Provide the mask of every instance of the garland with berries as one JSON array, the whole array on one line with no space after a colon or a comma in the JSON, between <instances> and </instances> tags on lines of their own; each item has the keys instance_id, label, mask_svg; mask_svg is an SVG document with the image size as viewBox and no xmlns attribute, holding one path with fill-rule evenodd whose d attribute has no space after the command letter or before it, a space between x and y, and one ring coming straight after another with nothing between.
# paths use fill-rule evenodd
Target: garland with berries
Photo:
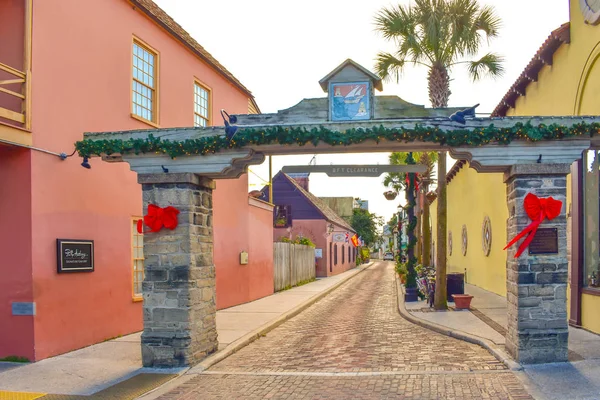
<instances>
[{"instance_id":1,"label":"garland with berries","mask_svg":"<svg viewBox=\"0 0 600 400\"><path fill-rule=\"evenodd\" d=\"M238 148L249 146L276 144L283 145L316 145L323 143L333 146L347 146L372 140L378 143L382 141L411 143L415 141L433 143L454 147L465 146L480 146L492 143L506 145L515 140L539 141L544 140L557 140L585 136L592 136L600 133L600 123L590 123L582 122L569 127L557 124L539 125L519 122L508 128L498 128L492 124L484 128L447 130L436 127L417 125L413 128L387 128L382 125L370 128L354 128L342 131L331 130L323 126L312 128L275 126L261 129L240 127L238 133L230 140L223 136L208 136L180 141L164 139L149 134L147 138L123 140L119 139L105 140L86 139L75 144L78 154L83 157L117 154L143 154L147 153L164 154L173 158L188 155L204 155L216 153L222 150Z\"/></svg>"}]
</instances>

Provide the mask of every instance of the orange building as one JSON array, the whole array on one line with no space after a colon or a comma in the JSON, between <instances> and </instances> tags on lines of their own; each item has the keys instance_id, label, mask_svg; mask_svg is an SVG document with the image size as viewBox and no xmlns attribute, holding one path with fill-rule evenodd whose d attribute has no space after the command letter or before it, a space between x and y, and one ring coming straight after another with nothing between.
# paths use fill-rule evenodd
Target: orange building
<instances>
[{"instance_id":1,"label":"orange building","mask_svg":"<svg viewBox=\"0 0 600 400\"><path fill-rule=\"evenodd\" d=\"M173 20L150 0L106 0L89 2L78 0L8 0L0 2L0 171L0 358L12 355L38 360L142 329L141 285L143 278L142 238L133 228L142 211L141 187L125 164L109 164L94 159L90 170L82 167L78 156L62 159L59 153L71 154L84 131L107 131L221 124L219 110L224 109L233 114L259 112L251 92ZM217 304L220 309L273 293L272 236L272 206L247 196L247 175L235 180L219 181L214 196L215 263L217 276ZM90 272L57 273L57 239L93 240L94 271ZM249 264L239 265L239 252L249 252Z\"/></svg>"}]
</instances>

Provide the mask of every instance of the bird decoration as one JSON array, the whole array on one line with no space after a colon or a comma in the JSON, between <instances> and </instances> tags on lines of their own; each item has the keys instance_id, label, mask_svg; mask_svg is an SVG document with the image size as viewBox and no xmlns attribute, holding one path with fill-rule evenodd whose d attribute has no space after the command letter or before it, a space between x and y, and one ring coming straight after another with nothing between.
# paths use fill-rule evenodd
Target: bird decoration
<instances>
[{"instance_id":1,"label":"bird decoration","mask_svg":"<svg viewBox=\"0 0 600 400\"><path fill-rule=\"evenodd\" d=\"M221 115L224 121L225 129L226 136L229 141L231 141L235 135L238 129L239 128L233 124L237 124L237 118L235 115L231 116L223 109L221 109Z\"/></svg>"},{"instance_id":2,"label":"bird decoration","mask_svg":"<svg viewBox=\"0 0 600 400\"><path fill-rule=\"evenodd\" d=\"M453 113L449 118L450 120L458 123L465 124L466 122L466 117L475 117L475 110L479 105L479 103L472 107Z\"/></svg>"}]
</instances>

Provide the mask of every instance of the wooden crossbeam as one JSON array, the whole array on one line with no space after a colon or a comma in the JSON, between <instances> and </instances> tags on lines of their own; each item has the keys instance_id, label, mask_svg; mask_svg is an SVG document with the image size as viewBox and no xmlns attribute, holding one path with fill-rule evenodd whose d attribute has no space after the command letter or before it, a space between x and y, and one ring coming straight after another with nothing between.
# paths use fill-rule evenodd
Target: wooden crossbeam
<instances>
[{"instance_id":1,"label":"wooden crossbeam","mask_svg":"<svg viewBox=\"0 0 600 400\"><path fill-rule=\"evenodd\" d=\"M22 99L25 99L25 96L21 94L4 88L0 87L0 92L2 92L13 96L18 97Z\"/></svg>"},{"instance_id":2,"label":"wooden crossbeam","mask_svg":"<svg viewBox=\"0 0 600 400\"><path fill-rule=\"evenodd\" d=\"M6 85L11 84L24 83L25 81L25 79L12 79L8 80L0 80L0 85Z\"/></svg>"},{"instance_id":3,"label":"wooden crossbeam","mask_svg":"<svg viewBox=\"0 0 600 400\"><path fill-rule=\"evenodd\" d=\"M4 118L21 123L25 123L25 115L20 113L15 112L4 108L0 108L0 117Z\"/></svg>"},{"instance_id":4,"label":"wooden crossbeam","mask_svg":"<svg viewBox=\"0 0 600 400\"><path fill-rule=\"evenodd\" d=\"M26 74L14 68L2 63L0 63L0 70L2 70L16 76L21 78L25 78Z\"/></svg>"}]
</instances>

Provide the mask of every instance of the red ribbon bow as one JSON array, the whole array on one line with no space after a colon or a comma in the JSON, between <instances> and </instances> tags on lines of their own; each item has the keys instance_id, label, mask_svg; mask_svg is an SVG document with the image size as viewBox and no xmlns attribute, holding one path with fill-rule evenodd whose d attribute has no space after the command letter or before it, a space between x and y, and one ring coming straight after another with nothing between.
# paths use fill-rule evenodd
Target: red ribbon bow
<instances>
[{"instance_id":1,"label":"red ribbon bow","mask_svg":"<svg viewBox=\"0 0 600 400\"><path fill-rule=\"evenodd\" d=\"M559 215L562 208L562 201L556 200L551 197L545 198L539 198L530 192L524 199L524 208L527 214L532 221L529 225L508 243L504 250L505 250L511 246L527 234L528 234L527 238L522 242L513 258L518 258L529 245L533 239L539 226L546 217L550 221Z\"/></svg>"},{"instance_id":2,"label":"red ribbon bow","mask_svg":"<svg viewBox=\"0 0 600 400\"><path fill-rule=\"evenodd\" d=\"M148 204L148 214L143 219L138 220L137 225L137 229L138 233L143 233L143 223L150 227L150 232L158 232L164 227L172 230L176 228L178 224L177 215L181 212L172 206L170 206L163 208L157 206L153 204Z\"/></svg>"}]
</instances>

